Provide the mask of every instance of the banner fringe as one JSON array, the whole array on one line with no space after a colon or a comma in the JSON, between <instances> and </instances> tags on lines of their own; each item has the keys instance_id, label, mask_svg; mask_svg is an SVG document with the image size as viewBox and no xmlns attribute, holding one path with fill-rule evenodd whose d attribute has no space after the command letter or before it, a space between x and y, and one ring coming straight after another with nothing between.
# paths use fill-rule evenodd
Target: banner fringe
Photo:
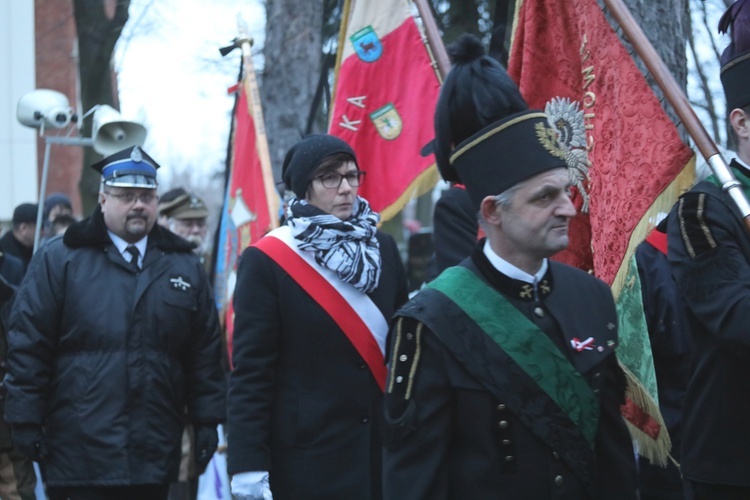
<instances>
[{"instance_id":1,"label":"banner fringe","mask_svg":"<svg viewBox=\"0 0 750 500\"><path fill-rule=\"evenodd\" d=\"M633 230L620 267L612 283L611 289L616 302L624 285L628 270L630 257L634 254L637 247L648 235L655 226L653 220L659 213L670 212L678 197L693 186L695 177L695 166L696 158L695 153L675 177L655 199Z\"/></svg>"},{"instance_id":2,"label":"banner fringe","mask_svg":"<svg viewBox=\"0 0 750 500\"><path fill-rule=\"evenodd\" d=\"M670 455L672 443L667 428L658 406L645 388L638 379L625 365L620 362L620 366L625 374L627 382L626 391L626 397L658 423L659 427L658 436L654 439L626 418L624 418L631 436L638 446L638 453L655 465L666 467L670 458L679 468L679 464Z\"/></svg>"}]
</instances>

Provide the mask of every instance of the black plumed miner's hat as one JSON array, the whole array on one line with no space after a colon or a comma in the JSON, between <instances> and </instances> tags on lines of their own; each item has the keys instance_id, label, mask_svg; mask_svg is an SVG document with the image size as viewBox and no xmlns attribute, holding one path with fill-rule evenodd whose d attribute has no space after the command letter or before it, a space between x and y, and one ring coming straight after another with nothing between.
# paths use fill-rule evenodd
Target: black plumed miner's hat
<instances>
[{"instance_id":1,"label":"black plumed miner's hat","mask_svg":"<svg viewBox=\"0 0 750 500\"><path fill-rule=\"evenodd\" d=\"M519 183L540 173L556 168L567 168L564 150L560 147L556 133L549 125L546 113L529 109L518 88L500 63L485 55L481 42L474 36L464 35L449 49L453 65L443 84L436 109L434 149L439 170L445 181L463 183L477 211L484 197L499 194Z\"/></svg>"}]
</instances>

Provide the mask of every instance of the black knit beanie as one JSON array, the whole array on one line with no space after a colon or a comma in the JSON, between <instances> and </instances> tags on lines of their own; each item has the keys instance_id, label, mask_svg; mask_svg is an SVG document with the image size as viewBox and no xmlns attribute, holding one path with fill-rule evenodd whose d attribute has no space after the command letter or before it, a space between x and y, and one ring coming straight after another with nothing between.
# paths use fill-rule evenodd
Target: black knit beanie
<instances>
[{"instance_id":1,"label":"black knit beanie","mask_svg":"<svg viewBox=\"0 0 750 500\"><path fill-rule=\"evenodd\" d=\"M282 170L282 177L287 189L293 191L296 196L301 199L305 198L308 184L314 171L320 166L323 160L338 153L344 153L350 155L356 164L356 156L351 147L343 140L335 136L323 134L314 134L307 136L290 148L285 157Z\"/></svg>"}]
</instances>

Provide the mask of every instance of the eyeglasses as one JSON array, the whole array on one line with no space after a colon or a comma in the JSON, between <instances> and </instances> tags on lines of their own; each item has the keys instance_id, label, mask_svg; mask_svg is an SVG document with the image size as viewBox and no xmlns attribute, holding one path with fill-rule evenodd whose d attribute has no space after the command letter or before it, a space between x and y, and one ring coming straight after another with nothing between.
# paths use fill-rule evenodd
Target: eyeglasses
<instances>
[{"instance_id":1,"label":"eyeglasses","mask_svg":"<svg viewBox=\"0 0 750 500\"><path fill-rule=\"evenodd\" d=\"M136 200L140 200L144 204L150 204L155 201L159 197L154 193L141 193L139 194L131 192L115 193L109 192L105 192L108 196L112 196L118 199L122 203L127 205L134 204Z\"/></svg>"},{"instance_id":2,"label":"eyeglasses","mask_svg":"<svg viewBox=\"0 0 750 500\"><path fill-rule=\"evenodd\" d=\"M335 189L339 188L344 178L345 178L351 187L358 187L363 183L366 173L363 171L352 171L345 174L333 173L329 173L313 178L320 180L324 188Z\"/></svg>"}]
</instances>

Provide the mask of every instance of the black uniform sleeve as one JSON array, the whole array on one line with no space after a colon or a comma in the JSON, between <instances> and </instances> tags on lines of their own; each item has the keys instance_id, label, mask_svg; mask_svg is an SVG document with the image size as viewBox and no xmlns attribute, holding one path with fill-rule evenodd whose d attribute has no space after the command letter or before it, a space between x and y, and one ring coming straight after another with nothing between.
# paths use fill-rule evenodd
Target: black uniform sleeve
<instances>
[{"instance_id":1,"label":"black uniform sleeve","mask_svg":"<svg viewBox=\"0 0 750 500\"><path fill-rule=\"evenodd\" d=\"M15 300L10 316L7 336L8 342L8 371L5 381L7 396L5 411L6 422L10 424L25 424L42 425L46 414L48 394L59 330L65 283L65 267L63 257L56 250L63 246L61 241L55 245L49 245L41 249L33 259Z\"/></svg>"},{"instance_id":2,"label":"black uniform sleeve","mask_svg":"<svg viewBox=\"0 0 750 500\"><path fill-rule=\"evenodd\" d=\"M669 221L669 260L673 267L673 274L688 309L709 334L713 335L729 349L736 349L750 357L750 337L747 326L750 322L750 265L736 238L748 236L738 232L735 221L727 206L716 198L701 192L689 192L680 199Z\"/></svg>"},{"instance_id":3,"label":"black uniform sleeve","mask_svg":"<svg viewBox=\"0 0 750 500\"><path fill-rule=\"evenodd\" d=\"M230 376L228 412L228 469L230 474L251 471L267 471L271 468L270 447L270 426L276 361L280 350L281 324L278 301L279 291L273 269L276 265L258 249L250 246L242 255L239 265L233 304L235 313L232 360L233 370Z\"/></svg>"},{"instance_id":4,"label":"black uniform sleeve","mask_svg":"<svg viewBox=\"0 0 750 500\"><path fill-rule=\"evenodd\" d=\"M443 361L441 347L435 336L419 322L410 318L398 318L391 332L391 356L385 398L385 438L383 488L385 499L441 499L447 496L447 476L444 472L446 452L450 441L451 397L449 378Z\"/></svg>"}]
</instances>

